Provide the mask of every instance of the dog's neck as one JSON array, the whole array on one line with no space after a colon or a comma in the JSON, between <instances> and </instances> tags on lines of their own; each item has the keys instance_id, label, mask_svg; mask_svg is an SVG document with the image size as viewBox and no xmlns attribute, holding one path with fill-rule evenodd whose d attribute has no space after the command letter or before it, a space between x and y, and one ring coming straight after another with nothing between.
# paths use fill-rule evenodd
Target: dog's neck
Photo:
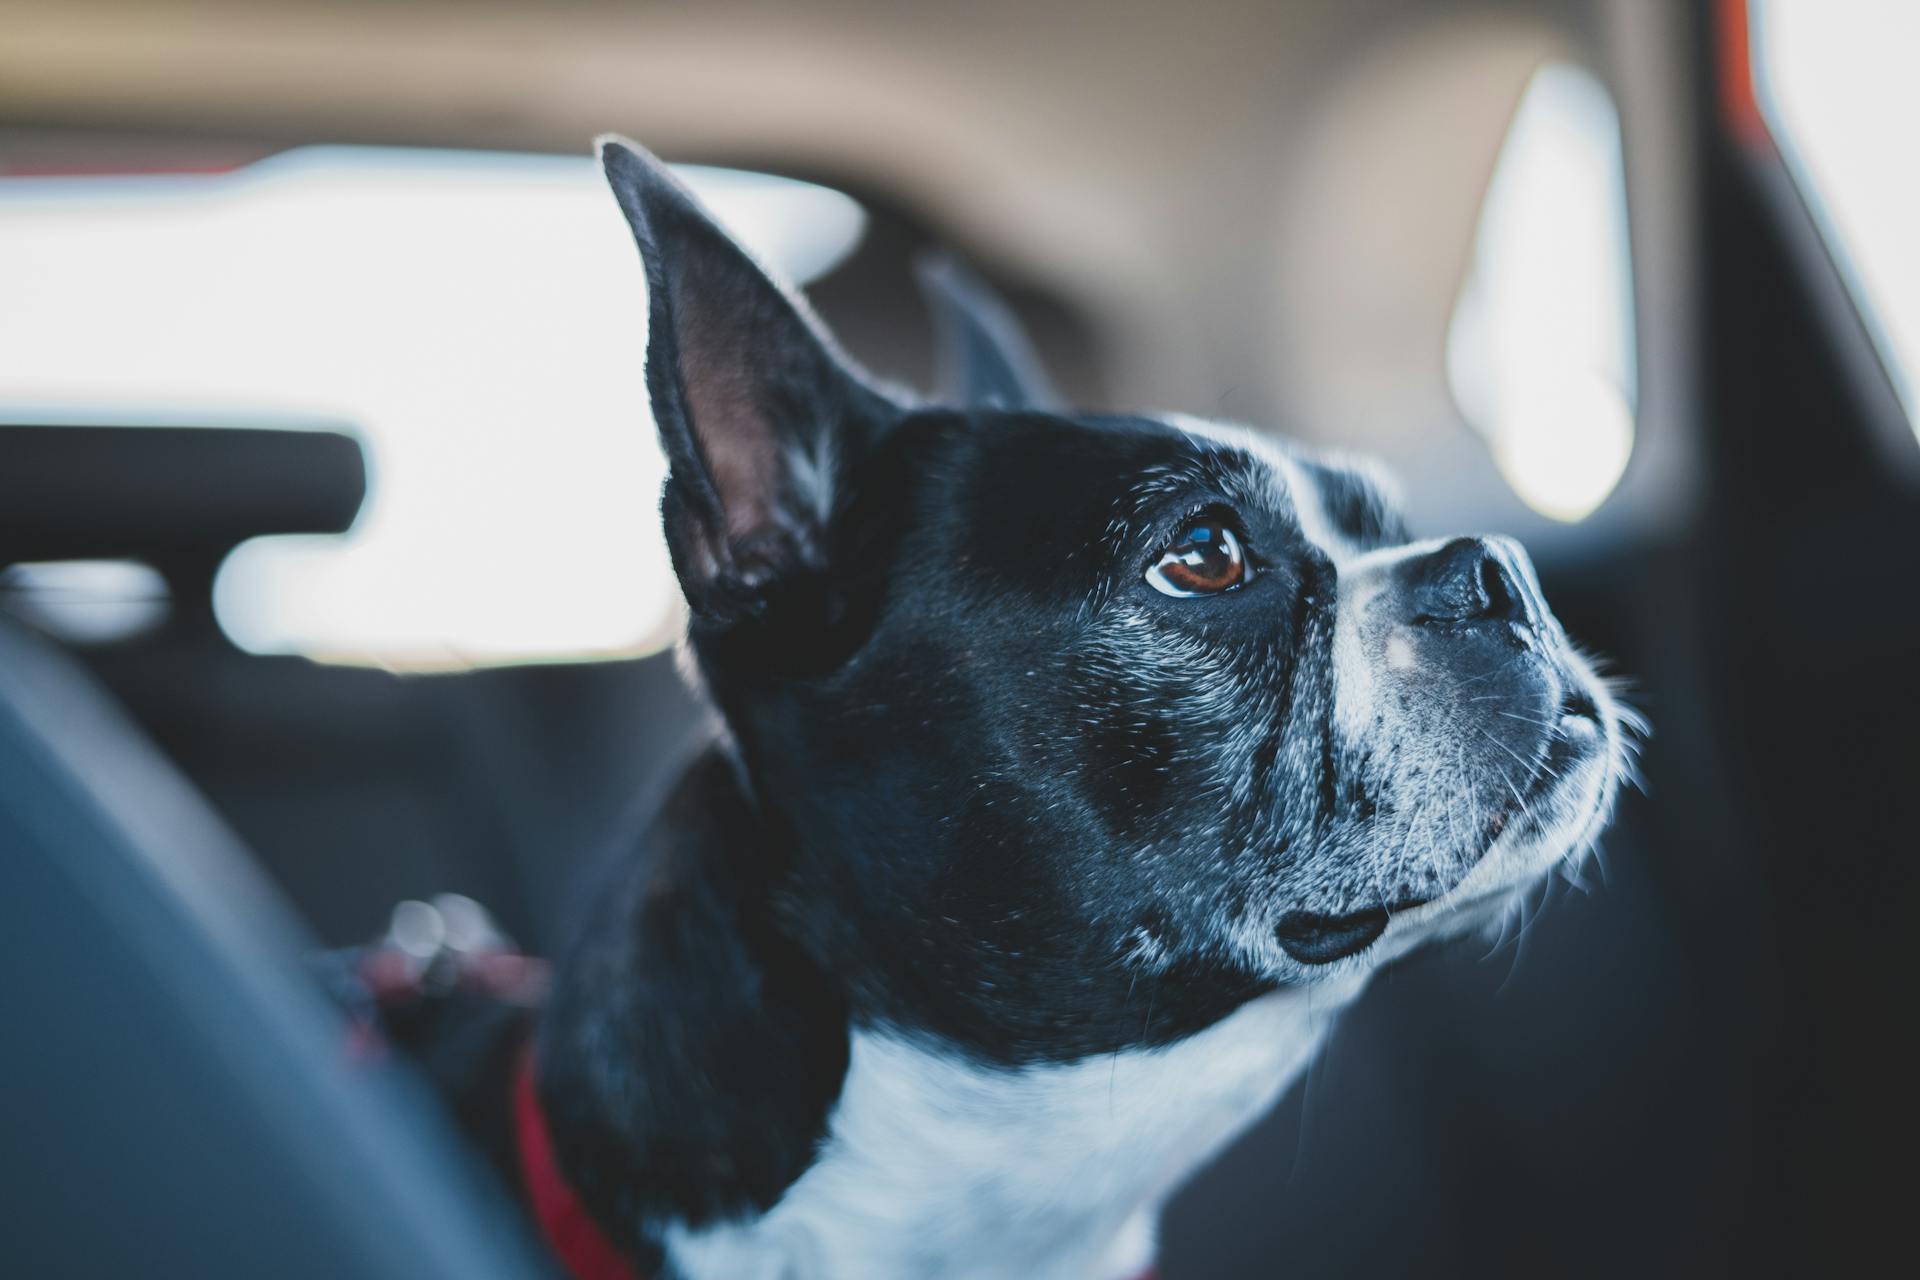
<instances>
[{"instance_id":1,"label":"dog's neck","mask_svg":"<svg viewBox=\"0 0 1920 1280\"><path fill-rule=\"evenodd\" d=\"M1161 1201L1216 1150L1267 1109L1308 1060L1330 1016L1359 990L1360 978L1260 996L1206 1029L1167 1045L1022 1067L985 1064L937 1039L868 1028L850 1016L838 983L783 934L769 898L782 861L724 757L712 753L692 766L638 851L597 898L581 940L563 960L540 1032L541 1096L563 1172L622 1247L665 1251L671 1274L684 1277L1019 1276L1130 1280L1151 1262L1153 1224Z\"/></svg>"},{"instance_id":2,"label":"dog's neck","mask_svg":"<svg viewBox=\"0 0 1920 1280\"><path fill-rule=\"evenodd\" d=\"M855 1032L849 1071L818 1159L770 1212L744 1221L668 1233L669 1256L688 1278L904 1275L951 1278L1020 1276L1082 1280L1129 1280L1152 1262L1153 1227L1161 1201L1205 1160L1266 1110L1305 1065L1334 1009L1359 989L1357 978L1347 990L1286 991L1256 1000L1214 1027L1171 1046L1085 1059L1071 1064L1014 1069L980 1066L941 1048L878 1032Z\"/></svg>"},{"instance_id":3,"label":"dog's neck","mask_svg":"<svg viewBox=\"0 0 1920 1280\"><path fill-rule=\"evenodd\" d=\"M729 758L716 747L697 758L666 797L651 825L611 863L585 903L577 933L559 956L535 1044L539 1097L560 1171L616 1245L647 1259L667 1223L738 1220L769 1209L813 1163L848 1064L848 1017L841 985L784 933L773 900L785 857L760 821Z\"/></svg>"}]
</instances>

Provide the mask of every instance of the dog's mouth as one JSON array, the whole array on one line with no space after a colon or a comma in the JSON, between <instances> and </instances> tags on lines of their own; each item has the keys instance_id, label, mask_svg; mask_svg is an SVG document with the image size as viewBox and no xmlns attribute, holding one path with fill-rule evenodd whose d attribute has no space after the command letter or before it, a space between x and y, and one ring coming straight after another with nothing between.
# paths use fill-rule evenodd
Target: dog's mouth
<instances>
[{"instance_id":1,"label":"dog's mouth","mask_svg":"<svg viewBox=\"0 0 1920 1280\"><path fill-rule=\"evenodd\" d=\"M1580 683L1570 683L1559 704L1553 728L1540 763L1527 788L1529 800L1550 790L1565 777L1568 768L1589 757L1603 747L1607 732L1605 721L1591 691Z\"/></svg>"},{"instance_id":2,"label":"dog's mouth","mask_svg":"<svg viewBox=\"0 0 1920 1280\"><path fill-rule=\"evenodd\" d=\"M1605 734L1604 720L1593 694L1579 681L1568 680L1543 747L1532 773L1520 787L1514 804L1502 808L1489 820L1483 834L1489 845L1505 833L1515 819L1530 816L1531 806L1551 792L1573 767L1600 747Z\"/></svg>"},{"instance_id":3,"label":"dog's mouth","mask_svg":"<svg viewBox=\"0 0 1920 1280\"><path fill-rule=\"evenodd\" d=\"M1326 965L1363 951L1377 940L1385 930L1394 912L1411 910L1432 899L1410 898L1387 905L1378 905L1341 915L1331 915L1300 911L1290 912L1282 917L1275 929L1275 936L1282 948L1294 961L1309 965Z\"/></svg>"},{"instance_id":4,"label":"dog's mouth","mask_svg":"<svg viewBox=\"0 0 1920 1280\"><path fill-rule=\"evenodd\" d=\"M1539 761L1513 805L1503 809L1487 822L1482 834L1489 847L1509 830L1515 819L1529 817L1529 807L1560 783L1569 768L1594 751L1606 734L1605 723L1594 695L1578 680L1569 680L1558 707L1553 728ZM1393 915L1420 907L1444 895L1436 894L1370 906L1342 914L1296 911L1285 914L1275 928L1275 938L1289 957L1304 965L1325 966L1367 950L1386 930Z\"/></svg>"},{"instance_id":5,"label":"dog's mouth","mask_svg":"<svg viewBox=\"0 0 1920 1280\"><path fill-rule=\"evenodd\" d=\"M1558 710L1559 717L1563 722L1570 719L1589 723L1597 729L1602 723L1601 714L1592 693L1581 683L1570 681L1567 690L1562 696Z\"/></svg>"},{"instance_id":6,"label":"dog's mouth","mask_svg":"<svg viewBox=\"0 0 1920 1280\"><path fill-rule=\"evenodd\" d=\"M1386 907L1377 906L1338 916L1296 911L1282 917L1275 931L1277 940L1289 956L1299 963L1311 965L1329 964L1364 950L1380 937L1389 923L1390 913Z\"/></svg>"}]
</instances>

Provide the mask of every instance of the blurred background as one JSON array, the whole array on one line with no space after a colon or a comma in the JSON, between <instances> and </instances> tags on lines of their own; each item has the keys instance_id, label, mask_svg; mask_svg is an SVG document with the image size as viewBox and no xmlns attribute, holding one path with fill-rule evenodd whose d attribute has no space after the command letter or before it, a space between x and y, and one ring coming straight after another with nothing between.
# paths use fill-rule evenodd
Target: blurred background
<instances>
[{"instance_id":1,"label":"blurred background","mask_svg":"<svg viewBox=\"0 0 1920 1280\"><path fill-rule=\"evenodd\" d=\"M378 935L394 901L452 890L477 897L531 950L554 944L577 871L705 731L668 652L683 618L654 514L661 472L640 380L645 298L632 244L587 155L594 134L618 129L678 163L729 226L797 281L864 364L925 388L934 348L909 265L922 248L953 247L1004 292L1079 405L1229 417L1388 462L1419 533L1498 530L1525 540L1567 627L1624 673L1656 733L1599 862L1547 890L1523 932L1420 956L1381 976L1283 1106L1178 1198L1164 1228L1164 1276L1814 1274L1870 1257L1901 1234L1914 1106L1900 1039L1920 844L1920 237L1920 8L1890 0L1331 0L947 5L311 0L0 0L0 992L20 1035L0 1065L0 1214L23 1274L525 1275L530 1261L405 1080L346 1078L297 956Z\"/></svg>"}]
</instances>

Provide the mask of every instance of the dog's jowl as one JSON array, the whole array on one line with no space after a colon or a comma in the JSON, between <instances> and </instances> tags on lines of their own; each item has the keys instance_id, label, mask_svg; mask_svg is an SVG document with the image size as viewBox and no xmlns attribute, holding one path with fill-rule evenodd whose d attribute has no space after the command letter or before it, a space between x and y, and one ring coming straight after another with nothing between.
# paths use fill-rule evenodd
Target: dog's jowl
<instances>
[{"instance_id":1,"label":"dog's jowl","mask_svg":"<svg viewBox=\"0 0 1920 1280\"><path fill-rule=\"evenodd\" d=\"M875 382L847 361L798 297L767 277L649 155L609 140L600 155L644 262L650 340L635 358L670 466L661 518L691 613L688 656L725 729L622 850L556 966L531 1075L556 1177L634 1273L687 1277L1132 1277L1150 1267L1156 1209L1188 1174L1270 1105L1306 1062L1329 1018L1381 964L1427 940L1496 924L1541 876L1588 850L1624 772L1625 715L1560 630L1518 545L1493 537L1412 538L1370 470L1238 428L1170 416L1072 416L1018 379L1033 364L998 314L967 324L972 285L939 277L959 335L991 363L992 394L928 403Z\"/></svg>"}]
</instances>

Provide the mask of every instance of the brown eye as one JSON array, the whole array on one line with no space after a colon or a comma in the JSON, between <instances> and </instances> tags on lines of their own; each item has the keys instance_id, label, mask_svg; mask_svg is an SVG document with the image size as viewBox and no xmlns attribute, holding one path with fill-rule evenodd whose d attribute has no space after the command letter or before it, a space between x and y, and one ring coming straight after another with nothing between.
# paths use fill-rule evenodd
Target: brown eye
<instances>
[{"instance_id":1,"label":"brown eye","mask_svg":"<svg viewBox=\"0 0 1920 1280\"><path fill-rule=\"evenodd\" d=\"M1187 598L1217 594L1242 586L1252 577L1240 541L1230 528L1218 520L1200 518L1185 526L1146 574L1146 580L1157 590L1170 597Z\"/></svg>"}]
</instances>

